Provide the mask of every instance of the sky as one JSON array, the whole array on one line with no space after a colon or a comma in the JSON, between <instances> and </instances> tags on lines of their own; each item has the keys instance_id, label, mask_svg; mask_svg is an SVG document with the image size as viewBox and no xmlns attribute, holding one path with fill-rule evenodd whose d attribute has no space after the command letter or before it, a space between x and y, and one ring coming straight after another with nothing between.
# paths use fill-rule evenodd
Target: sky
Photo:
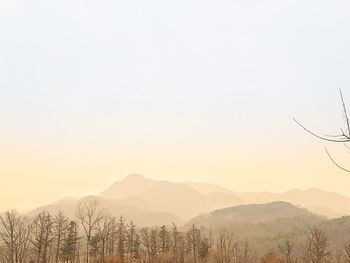
<instances>
[{"instance_id":1,"label":"sky","mask_svg":"<svg viewBox=\"0 0 350 263\"><path fill-rule=\"evenodd\" d=\"M214 183L239 191L284 191L289 189L314 187L349 195L350 175L334 167L323 150L325 145L341 164L350 166L349 152L340 145L326 144L307 134L292 120L293 116L314 131L324 135L338 133L343 124L339 90L343 90L345 100L350 107L350 2L343 0L326 1L276 0L186 0L168 1L72 0L48 1L0 0L0 210L13 208L24 209L48 203L66 196L97 194L114 182L132 173L139 173L150 178L180 182L186 180Z\"/></svg>"}]
</instances>

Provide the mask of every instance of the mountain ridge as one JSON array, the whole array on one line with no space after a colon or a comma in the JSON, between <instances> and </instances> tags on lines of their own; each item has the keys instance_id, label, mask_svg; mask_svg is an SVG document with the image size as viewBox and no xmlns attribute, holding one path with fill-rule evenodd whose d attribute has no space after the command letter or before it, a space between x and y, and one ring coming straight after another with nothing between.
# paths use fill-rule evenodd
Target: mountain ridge
<instances>
[{"instance_id":1,"label":"mountain ridge","mask_svg":"<svg viewBox=\"0 0 350 263\"><path fill-rule=\"evenodd\" d=\"M113 214L118 215L125 212L124 216L129 217L134 216L138 224L142 225L161 224L168 224L172 221L181 224L189 221L201 214L206 213L220 209L239 205L260 204L282 201L290 203L295 206L305 208L314 213L332 218L348 215L350 214L350 199L337 193L330 192L315 188L310 188L305 190L295 189L280 193L258 192L238 192L215 184L199 183L188 181L176 183L164 180L156 180L147 178L139 174L131 174L123 179L114 183L109 187L98 195L92 197L98 199L102 206L113 210ZM84 200L89 197L76 198L67 197L48 205L30 210L25 214L33 214L43 209L54 211L58 211L60 209L68 211L68 214L73 214L73 208L77 206L80 201ZM142 220L142 218L147 218L147 220Z\"/></svg>"},{"instance_id":2,"label":"mountain ridge","mask_svg":"<svg viewBox=\"0 0 350 263\"><path fill-rule=\"evenodd\" d=\"M304 190L298 189L293 189L283 192L272 193L267 191L250 192L246 191L241 192L223 187L217 184L203 183L199 183L191 181L186 181L177 183L166 181L159 181L147 178L138 174L130 177L136 177L143 180L141 182L149 181L148 186L142 188L142 192L134 193L129 191L129 195L141 196L150 189L151 185L155 187L163 182L167 182L171 184L180 184L190 186L196 192L206 196L210 196L221 195L219 198L228 199L231 197L235 199L235 205L238 204L265 203L277 201L285 201L297 205L303 206L313 212L332 218L346 215L350 215L350 198L333 192L311 187ZM114 184L114 186L125 183L125 181L129 176L124 179ZM113 187L110 187L107 191L102 192L102 196L105 196L106 192L113 191ZM217 207L213 206L208 207L213 209L224 207L220 204L216 204ZM227 201L224 205L230 205ZM113 194L109 194L109 196L113 196Z\"/></svg>"}]
</instances>

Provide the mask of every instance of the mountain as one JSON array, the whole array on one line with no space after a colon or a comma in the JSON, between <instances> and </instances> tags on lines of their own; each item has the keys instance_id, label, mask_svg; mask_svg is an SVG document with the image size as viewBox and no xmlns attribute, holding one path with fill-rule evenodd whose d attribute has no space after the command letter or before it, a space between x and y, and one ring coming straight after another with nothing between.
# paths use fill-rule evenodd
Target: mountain
<instances>
[{"instance_id":1,"label":"mountain","mask_svg":"<svg viewBox=\"0 0 350 263\"><path fill-rule=\"evenodd\" d=\"M138 226L145 226L158 225L175 223L180 225L189 220L200 213L207 212L212 210L243 203L244 201L231 193L217 192L203 193L196 190L191 186L187 184L153 180L138 174L131 174L122 180L114 183L106 190L101 192L99 196L92 196L81 198L65 198L57 202L38 208L27 213L29 215L34 215L45 209L50 212L55 213L62 211L70 217L74 218L76 209L79 203L84 200L90 198L97 200L101 208L106 209L113 215L118 217L122 215L133 220Z\"/></svg>"},{"instance_id":2,"label":"mountain","mask_svg":"<svg viewBox=\"0 0 350 263\"><path fill-rule=\"evenodd\" d=\"M100 195L103 197L108 198L118 199L130 197L141 193L146 192L155 184L157 183L157 181L150 179L148 179L141 175L137 174L131 174L122 180L117 182L110 186L107 190L103 191Z\"/></svg>"},{"instance_id":3,"label":"mountain","mask_svg":"<svg viewBox=\"0 0 350 263\"><path fill-rule=\"evenodd\" d=\"M140 208L145 204L141 201L137 202L136 200L120 200L106 199L101 197L93 196L88 196L77 200L74 199L67 201L67 199L62 200L49 205L37 208L26 214L28 216L34 216L44 210L56 215L60 210L67 216L72 219L76 219L76 210L79 203L88 200L95 200L98 204L100 209L105 209L109 211L113 216L118 217L122 216L128 220L131 218L136 225L141 226L169 225L173 223L181 225L183 222L179 217L171 213L158 211L152 211Z\"/></svg>"},{"instance_id":4,"label":"mountain","mask_svg":"<svg viewBox=\"0 0 350 263\"><path fill-rule=\"evenodd\" d=\"M325 232L328 238L328 243L332 249L337 249L342 248L348 239L348 230L350 227L350 217L348 216L332 219L326 219L325 217L319 216L311 212L304 208L299 207L287 202L271 202L273 203L243 205L217 210L197 216L192 220L186 224L185 229L192 224L199 226L204 226L207 230L212 230L212 233L217 233L224 230L228 231L233 234L234 240L238 242L245 242L245 240L249 240L251 246L262 255L267 252L275 249L288 238L297 244L304 242L306 237L305 234L308 230L310 226L316 226Z\"/></svg>"},{"instance_id":5,"label":"mountain","mask_svg":"<svg viewBox=\"0 0 350 263\"><path fill-rule=\"evenodd\" d=\"M274 249L288 237L300 244L305 238L305 233L309 226L320 225L324 228L327 224L328 220L309 211L304 208L298 207L286 202L274 202L265 204L257 204L241 205L233 207L221 209L199 215L186 224L185 229L189 227L193 224L202 227L216 234L223 230L233 233L233 237L235 241L244 243L248 239L250 244L257 251L263 254ZM344 231L340 236L347 237L346 230L349 225L350 219L347 225L339 225L338 228ZM331 231L332 227L327 228Z\"/></svg>"},{"instance_id":6,"label":"mountain","mask_svg":"<svg viewBox=\"0 0 350 263\"><path fill-rule=\"evenodd\" d=\"M318 189L314 188L312 188L305 190L297 190L299 189L292 190L282 193L256 192L236 192L234 193L247 203L264 203L276 201L284 201L289 202L293 204L300 205L308 209L313 212L324 215L331 218L337 217L350 214L350 198L343 196L339 194Z\"/></svg>"},{"instance_id":7,"label":"mountain","mask_svg":"<svg viewBox=\"0 0 350 263\"><path fill-rule=\"evenodd\" d=\"M225 216L225 211L230 211L236 216L228 216L232 222L238 223L236 219L241 221L253 223L248 215L238 213L239 208L237 205L257 204L250 206L244 206L244 211L252 210L253 218L258 219L265 218L265 216L258 217L255 213L261 212L259 204L269 203L279 201L289 202L299 209L303 207L314 213L327 216L333 218L350 214L350 199L342 195L313 188L306 190L293 190L282 193L256 192L236 192L218 185L214 185L205 183L197 183L188 181L179 183L169 182L170 181L148 179L138 174L132 174L121 180L116 182L98 196L84 198L96 198L102 207L108 209L113 215L118 216L123 215L127 218L131 218L140 226L145 226L175 223L180 224L188 221L192 219L197 221L197 217L200 213L203 221L203 214L207 219L209 225L211 218L207 213L214 210L221 211ZM57 202L38 208L33 211L27 212L27 214L34 214L44 209L53 212L61 210L69 216L74 216L76 207L83 198L66 198ZM282 203L286 210L285 214L293 210L290 206L287 210L286 204ZM276 204L271 207L264 207L263 211L270 211L268 208L276 208ZM276 209L276 216L281 210ZM230 210L234 207L235 213ZM223 208L229 209L227 210L219 210ZM222 220L227 217L223 216ZM264 220L259 223L265 222Z\"/></svg>"},{"instance_id":8,"label":"mountain","mask_svg":"<svg viewBox=\"0 0 350 263\"><path fill-rule=\"evenodd\" d=\"M182 183L190 186L196 190L197 191L203 194L218 193L222 193L235 195L235 192L229 189L223 187L219 185L206 183L198 183L190 181L184 181L186 182L182 182Z\"/></svg>"},{"instance_id":9,"label":"mountain","mask_svg":"<svg viewBox=\"0 0 350 263\"><path fill-rule=\"evenodd\" d=\"M44 210L54 214L61 211L74 220L77 207L80 202L90 199L94 199L98 202L101 209L106 209L114 216L118 217L122 215L127 219L132 219L138 227L169 225L174 222L182 230L186 231L191 224L205 227L204 231L211 231L215 235L224 229L234 233L234 241L243 242L248 239L254 250L264 253L276 247L284 241L287 236L297 243L304 242L308 227L316 225L325 231L329 237L330 242L334 248L341 247L348 238L348 230L350 226L350 217L344 217L333 219L328 219L322 215L333 217L350 214L350 199L342 195L313 188L305 190L292 190L281 193L257 192L238 192L216 185L186 181L179 183L149 179L137 174L133 174L113 184L99 195L80 198L65 198L57 202L37 208L25 214L29 216L33 216Z\"/></svg>"},{"instance_id":10,"label":"mountain","mask_svg":"<svg viewBox=\"0 0 350 263\"><path fill-rule=\"evenodd\" d=\"M108 209L111 214L117 217L123 215L127 220L132 219L139 227L148 226L158 226L174 222L179 225L179 229L186 231L191 224L195 224L200 227L205 226L203 230L213 234L212 238L217 239L220 231L227 231L232 234L233 241L243 245L246 240L249 240L249 246L261 256L267 252L275 249L288 238L297 244L300 244L305 241L305 234L308 230L310 226L316 226L325 231L332 249L341 248L348 239L348 230L350 226L350 217L344 217L333 219L329 219L315 214L304 208L296 206L290 203L281 201L262 204L257 204L239 205L216 210L198 215L183 226L180 225L184 222L173 214L164 212L154 212L134 207L142 205L144 201L129 197L122 199L107 199L97 196L88 196L81 199L76 199L66 198L60 201L35 209L26 215L33 216L45 209L54 214L60 211L64 212L69 218L76 219L75 214L76 208L79 202L89 200L96 200L102 209ZM126 204L130 202L131 206Z\"/></svg>"},{"instance_id":11,"label":"mountain","mask_svg":"<svg viewBox=\"0 0 350 263\"><path fill-rule=\"evenodd\" d=\"M191 186L198 191L205 194L216 193L232 194L242 199L243 200L242 204L260 204L278 201L285 201L297 205L303 206L312 212L332 218L340 217L346 215L350 215L350 198L344 196L336 193L314 188L310 188L306 190L302 190L296 189L280 193L260 192L237 192L214 184L198 183L188 181L183 183Z\"/></svg>"},{"instance_id":12,"label":"mountain","mask_svg":"<svg viewBox=\"0 0 350 263\"><path fill-rule=\"evenodd\" d=\"M143 208L147 209L172 213L177 215L184 220L188 220L200 213L216 209L243 203L244 201L233 194L232 193L216 192L206 194L198 191L188 184L180 183L176 183L165 181L157 181L149 179L137 174L133 174L120 181L115 183L108 189L100 194L101 197L105 198L121 200L134 200L132 199L142 200L146 202Z\"/></svg>"},{"instance_id":13,"label":"mountain","mask_svg":"<svg viewBox=\"0 0 350 263\"><path fill-rule=\"evenodd\" d=\"M292 219L303 218L311 221L325 219L303 208L295 206L287 202L279 201L265 204L256 204L242 205L221 209L215 210L209 213L204 213L196 217L189 222L189 224L194 224L202 226L211 227L226 226L238 224L254 224L271 222L277 219L294 218Z\"/></svg>"}]
</instances>

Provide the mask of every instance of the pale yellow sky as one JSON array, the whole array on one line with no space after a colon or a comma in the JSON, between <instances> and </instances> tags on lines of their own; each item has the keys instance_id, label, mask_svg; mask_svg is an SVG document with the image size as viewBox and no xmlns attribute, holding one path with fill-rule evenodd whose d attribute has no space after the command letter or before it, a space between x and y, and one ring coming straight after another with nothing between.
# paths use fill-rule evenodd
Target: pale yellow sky
<instances>
[{"instance_id":1,"label":"pale yellow sky","mask_svg":"<svg viewBox=\"0 0 350 263\"><path fill-rule=\"evenodd\" d=\"M350 104L350 2L340 0L328 1L279 0L223 1L206 0L148 1L79 1L75 0L43 1L5 0L0 3L0 210L11 208L23 209L51 202L69 195L95 194L131 173L139 173L151 178L175 181L189 180L216 183L235 190L258 190L281 191L293 188L315 187L347 194L350 183L350 176L334 167L328 159L323 149L325 144L308 135L291 120L293 116L316 132L331 134L337 133L343 124L338 89L343 89L346 102ZM329 145L329 149L344 166L349 163L347 150L340 146Z\"/></svg>"},{"instance_id":2,"label":"pale yellow sky","mask_svg":"<svg viewBox=\"0 0 350 263\"><path fill-rule=\"evenodd\" d=\"M67 196L75 196L91 194L96 194L105 189L113 182L122 178L131 173L140 173L147 177L162 180L178 181L189 180L216 183L237 191L246 190L257 190L282 191L294 188L306 189L311 186L346 194L350 180L350 176L336 169L327 158L321 145L306 135L300 130L301 138L310 141L302 141L295 145L282 141L273 145L269 142L246 143L238 142L217 143L188 141L178 142L158 142L154 141L137 145L129 144L93 144L83 145L77 144L61 145L57 144L43 145L18 145L2 143L2 149L7 150L0 155L2 164L0 172L4 176L1 181L3 186L0 193L0 209L16 208L24 209L48 203ZM339 158L339 149L334 149Z\"/></svg>"}]
</instances>

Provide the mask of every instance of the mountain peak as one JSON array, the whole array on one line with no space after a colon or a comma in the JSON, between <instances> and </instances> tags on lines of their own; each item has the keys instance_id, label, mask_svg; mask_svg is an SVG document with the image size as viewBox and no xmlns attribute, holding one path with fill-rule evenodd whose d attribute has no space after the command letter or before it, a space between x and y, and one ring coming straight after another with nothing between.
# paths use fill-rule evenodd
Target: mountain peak
<instances>
[{"instance_id":1,"label":"mountain peak","mask_svg":"<svg viewBox=\"0 0 350 263\"><path fill-rule=\"evenodd\" d=\"M112 185L105 191L103 191L100 195L106 198L116 198L118 199L133 196L142 192L146 191L155 181L150 179L148 179L141 175L136 173L129 175L122 180L116 182Z\"/></svg>"},{"instance_id":2,"label":"mountain peak","mask_svg":"<svg viewBox=\"0 0 350 263\"><path fill-rule=\"evenodd\" d=\"M146 179L143 175L135 173L131 174L130 174L123 179L123 181L130 180L142 180Z\"/></svg>"}]
</instances>

